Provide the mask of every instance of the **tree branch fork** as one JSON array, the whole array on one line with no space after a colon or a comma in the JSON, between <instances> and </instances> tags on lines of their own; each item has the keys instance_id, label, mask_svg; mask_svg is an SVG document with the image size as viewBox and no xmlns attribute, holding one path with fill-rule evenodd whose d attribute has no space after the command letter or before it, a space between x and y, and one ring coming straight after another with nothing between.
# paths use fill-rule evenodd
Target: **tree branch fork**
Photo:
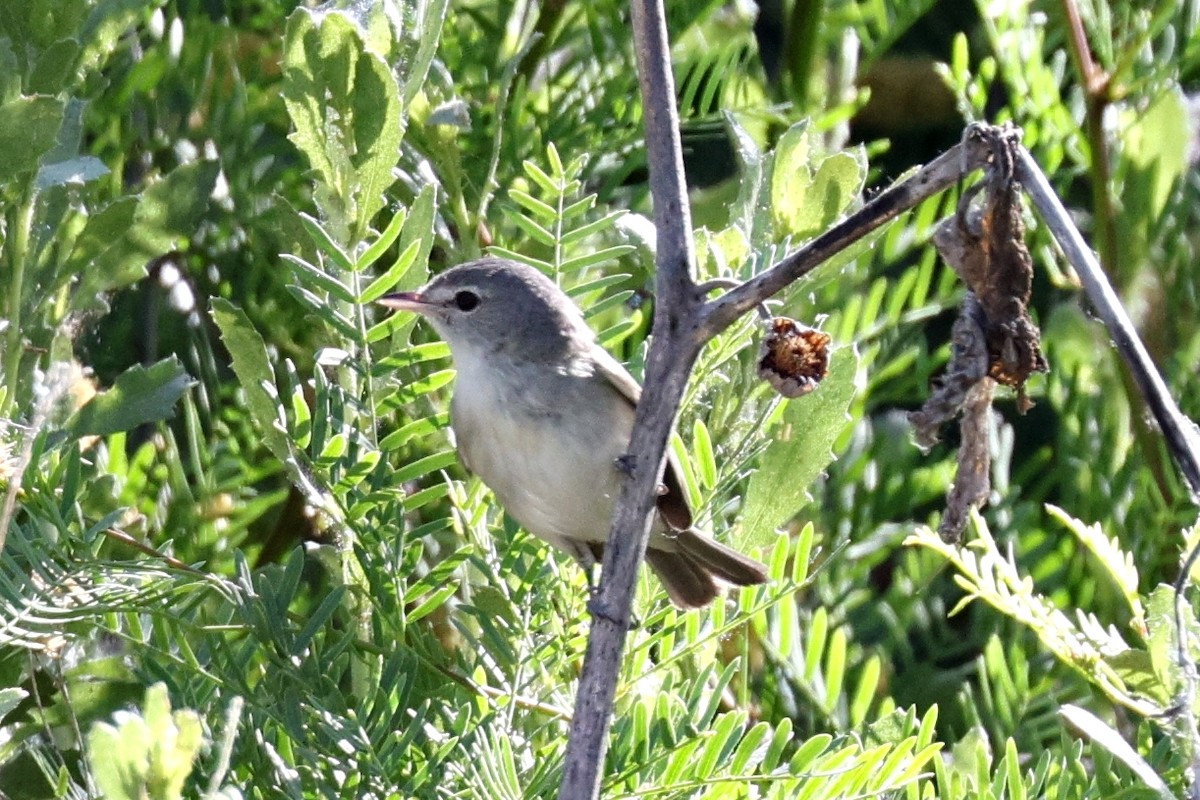
<instances>
[{"instance_id":1,"label":"tree branch fork","mask_svg":"<svg viewBox=\"0 0 1200 800\"><path fill-rule=\"evenodd\" d=\"M742 316L859 239L989 164L992 157L985 126L969 126L961 142L902 182L877 195L832 228L763 272L709 301L690 273L695 260L663 0L632 0L632 24L645 124L647 157L658 242L654 328L629 453L632 472L622 486L605 552L602 579L591 605L593 623L578 689L559 800L586 800L599 797L614 700L639 566L644 556L655 511L656 492L670 436L691 370L703 346ZM1098 264L1029 153L1018 144L1015 174L1082 279L1085 291L1138 379L1138 383L1194 496L1200 497L1200 439L1194 424L1179 411Z\"/></svg>"},{"instance_id":2,"label":"tree branch fork","mask_svg":"<svg viewBox=\"0 0 1200 800\"><path fill-rule=\"evenodd\" d=\"M709 301L691 275L690 220L686 243L660 253L654 331L647 361L645 385L630 446L632 470L618 501L598 592L592 601L593 623L578 693L560 798L597 798L619 667L632 609L633 591L653 520L656 493L667 445L691 370L703 346L745 314L859 239L988 165L991 155L978 126L971 126L960 143L901 182L868 201L832 228L768 269ZM1019 146L1016 171L1026 193L1080 276L1086 293L1132 371L1194 496L1200 496L1200 436L1194 423L1181 413L1098 264L1027 149ZM667 222L677 225L686 212ZM652 189L656 177L652 162Z\"/></svg>"}]
</instances>

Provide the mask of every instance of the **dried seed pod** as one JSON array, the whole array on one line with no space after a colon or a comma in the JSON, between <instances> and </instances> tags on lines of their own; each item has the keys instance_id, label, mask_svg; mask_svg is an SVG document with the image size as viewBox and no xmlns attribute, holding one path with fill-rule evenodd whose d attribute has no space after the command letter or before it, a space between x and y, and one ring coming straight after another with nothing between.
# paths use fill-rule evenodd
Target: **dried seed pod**
<instances>
[{"instance_id":1,"label":"dried seed pod","mask_svg":"<svg viewBox=\"0 0 1200 800\"><path fill-rule=\"evenodd\" d=\"M768 324L768 330L761 344L757 373L782 395L789 398L796 398L812 392L827 375L829 370L829 345L832 339L829 335L791 319L783 317L774 317Z\"/></svg>"}]
</instances>

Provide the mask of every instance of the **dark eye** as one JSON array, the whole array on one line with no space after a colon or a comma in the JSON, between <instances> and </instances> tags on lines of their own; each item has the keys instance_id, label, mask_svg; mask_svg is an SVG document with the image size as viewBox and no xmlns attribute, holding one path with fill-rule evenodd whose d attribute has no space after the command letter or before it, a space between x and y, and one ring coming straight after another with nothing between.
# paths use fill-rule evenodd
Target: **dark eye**
<instances>
[{"instance_id":1,"label":"dark eye","mask_svg":"<svg viewBox=\"0 0 1200 800\"><path fill-rule=\"evenodd\" d=\"M479 305L480 299L476 293L468 290L460 290L455 294L453 302L458 309L465 312L469 312L475 309Z\"/></svg>"}]
</instances>

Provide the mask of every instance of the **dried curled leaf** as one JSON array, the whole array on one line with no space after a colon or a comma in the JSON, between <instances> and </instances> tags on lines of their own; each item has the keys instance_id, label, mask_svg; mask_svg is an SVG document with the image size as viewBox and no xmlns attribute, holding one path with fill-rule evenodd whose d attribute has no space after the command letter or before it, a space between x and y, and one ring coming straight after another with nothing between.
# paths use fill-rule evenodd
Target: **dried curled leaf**
<instances>
[{"instance_id":1,"label":"dried curled leaf","mask_svg":"<svg viewBox=\"0 0 1200 800\"><path fill-rule=\"evenodd\" d=\"M934 236L935 246L977 298L982 312L981 325L986 343L989 361L987 374L999 383L1015 389L1018 397L1018 409L1022 414L1034 404L1025 396L1024 384L1034 372L1047 372L1048 366L1040 348L1040 332L1028 314L1027 307L1031 294L1033 272L1032 259L1024 240L1025 228L1020 206L1019 185L1014 179L1013 168L1020 133L1014 127L972 128L973 134L987 137L992 155L986 182L986 200L982 209L969 209L972 192L967 192L957 214L939 224Z\"/></svg>"},{"instance_id":2,"label":"dried curled leaf","mask_svg":"<svg viewBox=\"0 0 1200 800\"><path fill-rule=\"evenodd\" d=\"M995 383L989 378L985 378L970 388L963 403L960 427L962 444L959 449L954 483L947 495L947 507L937 531L944 541L957 542L961 540L972 508L982 507L987 501L991 492L990 475L991 458L989 429L992 413L992 399Z\"/></svg>"},{"instance_id":3,"label":"dried curled leaf","mask_svg":"<svg viewBox=\"0 0 1200 800\"><path fill-rule=\"evenodd\" d=\"M796 398L811 393L828 374L830 358L828 347L832 338L827 334L785 317L776 317L770 321L768 332L761 344L757 373L782 395L789 398Z\"/></svg>"},{"instance_id":4,"label":"dried curled leaf","mask_svg":"<svg viewBox=\"0 0 1200 800\"><path fill-rule=\"evenodd\" d=\"M947 499L948 507L939 532L947 540L959 540L971 508L985 503L990 491L988 425L995 382L1015 389L1019 411L1024 414L1033 404L1025 394L1025 382L1035 372L1047 372L1048 366L1040 348L1040 333L1027 312L1032 286L1032 259L1024 240L1025 231L1014 167L1020 132L1012 127L979 126L970 127L966 136L983 138L991 153L985 182L965 192L957 213L939 223L933 241L940 254L969 287L953 329L952 357L946 373L921 409L909 415L919 447L927 448L937 441L940 426L961 414L962 444L959 451L957 476ZM981 208L971 208L971 201L981 188L987 192Z\"/></svg>"},{"instance_id":5,"label":"dried curled leaf","mask_svg":"<svg viewBox=\"0 0 1200 800\"><path fill-rule=\"evenodd\" d=\"M954 419L964 407L968 394L972 388L988 377L989 360L982 320L982 310L973 292L968 292L952 329L952 342L951 357L945 373L938 382L933 393L920 410L908 414L909 423L914 426L916 443L925 451L939 441L938 431L942 425Z\"/></svg>"}]
</instances>

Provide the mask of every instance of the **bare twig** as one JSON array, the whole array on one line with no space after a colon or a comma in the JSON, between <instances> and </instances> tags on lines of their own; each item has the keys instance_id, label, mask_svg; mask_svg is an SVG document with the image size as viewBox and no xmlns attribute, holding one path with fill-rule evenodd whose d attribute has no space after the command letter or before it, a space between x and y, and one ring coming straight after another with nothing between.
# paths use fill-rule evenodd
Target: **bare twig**
<instances>
[{"instance_id":1,"label":"bare twig","mask_svg":"<svg viewBox=\"0 0 1200 800\"><path fill-rule=\"evenodd\" d=\"M1088 298L1106 327L1118 352L1127 365L1151 413L1162 432L1172 456L1189 487L1193 500L1200 503L1200 435L1195 424L1181 412L1152 361L1133 324L1091 250L1086 244L1042 171L1026 148L1022 147L1018 149L1017 176L1054 237L1079 275Z\"/></svg>"},{"instance_id":2,"label":"bare twig","mask_svg":"<svg viewBox=\"0 0 1200 800\"><path fill-rule=\"evenodd\" d=\"M868 202L863 207L775 265L734 289L708 302L693 333L702 342L714 337L750 310L867 234L931 197L952 186L964 176L984 165L989 152L981 141L970 139L952 148L902 182L891 187Z\"/></svg>"},{"instance_id":3,"label":"bare twig","mask_svg":"<svg viewBox=\"0 0 1200 800\"><path fill-rule=\"evenodd\" d=\"M645 122L646 144L657 234L655 318L645 377L645 389L639 401L630 446L631 479L625 482L619 497L603 563L603 579L592 605L593 621L578 690L559 797L572 800L598 797L615 693L639 565L645 552L669 435L700 344L687 331L704 298L689 274L693 260L691 227L664 10L661 0L636 0L632 3L635 46Z\"/></svg>"},{"instance_id":4,"label":"bare twig","mask_svg":"<svg viewBox=\"0 0 1200 800\"><path fill-rule=\"evenodd\" d=\"M1096 258L1088 247L1032 156L1023 146L1018 152L1017 176L1079 276L1089 299L1103 323L1163 435L1169 450L1189 488L1193 502L1200 502L1200 435L1195 424L1180 411ZM1196 667L1190 656L1188 627L1183 622L1184 594L1192 568L1200 554L1200 547L1194 547L1185 557L1174 587L1174 620L1177 638L1176 661L1182 671L1183 685L1179 697L1173 707L1173 713L1183 717L1182 723L1194 736L1195 720L1192 708L1197 682ZM1192 781L1189 796L1198 797L1197 784Z\"/></svg>"}]
</instances>

